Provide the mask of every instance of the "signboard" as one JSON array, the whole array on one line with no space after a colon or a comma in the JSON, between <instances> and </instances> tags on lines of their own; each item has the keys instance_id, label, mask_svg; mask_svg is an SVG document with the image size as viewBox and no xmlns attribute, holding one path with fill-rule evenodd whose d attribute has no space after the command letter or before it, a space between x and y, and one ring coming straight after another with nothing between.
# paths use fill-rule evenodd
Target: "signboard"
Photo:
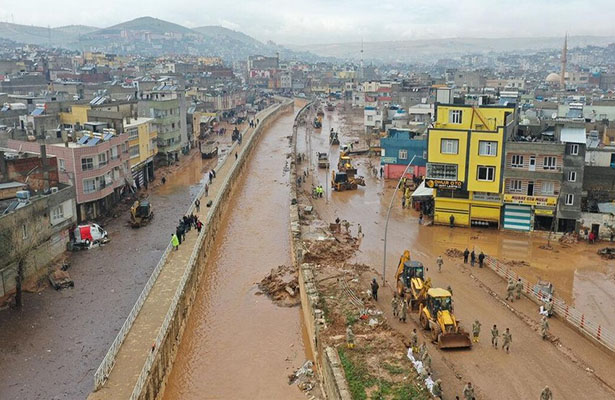
<instances>
[{"instance_id":1,"label":"signboard","mask_svg":"<svg viewBox=\"0 0 615 400\"><path fill-rule=\"evenodd\" d=\"M539 209L535 209L535 215L544 216L553 216L554 212L554 210Z\"/></svg>"},{"instance_id":2,"label":"signboard","mask_svg":"<svg viewBox=\"0 0 615 400\"><path fill-rule=\"evenodd\" d=\"M551 196L532 196L513 194L504 194L504 202L509 203L529 205L540 206L555 206L557 202L557 197Z\"/></svg>"},{"instance_id":3,"label":"signboard","mask_svg":"<svg viewBox=\"0 0 615 400\"><path fill-rule=\"evenodd\" d=\"M397 162L397 158L395 157L381 157L381 162L385 164L396 164Z\"/></svg>"},{"instance_id":4,"label":"signboard","mask_svg":"<svg viewBox=\"0 0 615 400\"><path fill-rule=\"evenodd\" d=\"M426 179L426 185L428 188L451 189L461 189L463 185L463 181L453 180L431 179Z\"/></svg>"},{"instance_id":5,"label":"signboard","mask_svg":"<svg viewBox=\"0 0 615 400\"><path fill-rule=\"evenodd\" d=\"M474 192L473 195L473 200L483 201L490 202L495 202L500 203L501 199L500 194L496 193L478 192Z\"/></svg>"}]
</instances>

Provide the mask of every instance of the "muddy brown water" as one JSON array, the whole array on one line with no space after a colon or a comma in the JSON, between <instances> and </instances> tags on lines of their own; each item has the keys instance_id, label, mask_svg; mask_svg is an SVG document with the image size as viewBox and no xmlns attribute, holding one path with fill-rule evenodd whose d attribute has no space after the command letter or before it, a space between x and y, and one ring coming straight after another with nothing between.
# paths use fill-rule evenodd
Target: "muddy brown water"
<instances>
[{"instance_id":1,"label":"muddy brown water","mask_svg":"<svg viewBox=\"0 0 615 400\"><path fill-rule=\"evenodd\" d=\"M275 306L266 296L258 294L257 283L274 267L290 263L289 198L288 172L284 168L290 148L287 137L292 133L293 113L288 113L279 119L263 134L224 216L213 252L209 255L196 300L185 330L164 394L164 399L302 399L306 397L293 385L288 385L287 377L306 360L303 343L303 333L299 307L285 308Z\"/></svg>"}]
</instances>

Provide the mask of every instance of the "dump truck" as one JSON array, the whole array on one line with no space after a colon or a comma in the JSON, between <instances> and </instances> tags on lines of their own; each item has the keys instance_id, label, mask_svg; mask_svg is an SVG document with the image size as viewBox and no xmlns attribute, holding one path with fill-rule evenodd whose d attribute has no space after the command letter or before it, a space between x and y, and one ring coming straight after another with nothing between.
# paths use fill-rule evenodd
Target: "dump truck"
<instances>
[{"instance_id":1,"label":"dump truck","mask_svg":"<svg viewBox=\"0 0 615 400\"><path fill-rule=\"evenodd\" d=\"M354 176L350 176L345 172L340 172L332 171L332 177L331 184L333 189L337 191L356 190L360 186L365 186L365 182L363 177Z\"/></svg>"},{"instance_id":2,"label":"dump truck","mask_svg":"<svg viewBox=\"0 0 615 400\"><path fill-rule=\"evenodd\" d=\"M457 348L468 348L472 347L472 343L469 334L460 327L459 322L455 317L453 313L452 296L449 291L441 288L430 288L427 292L424 302L419 305L420 323L423 328L431 331L431 338L433 342L437 344L440 349Z\"/></svg>"},{"instance_id":3,"label":"dump truck","mask_svg":"<svg viewBox=\"0 0 615 400\"><path fill-rule=\"evenodd\" d=\"M411 260L410 251L406 249L400 258L396 275L396 279L397 285L396 289L399 297L404 299L410 304L412 312L417 312L420 304L425 302L426 294L431 287L431 279L424 280L424 267L421 262Z\"/></svg>"},{"instance_id":4,"label":"dump truck","mask_svg":"<svg viewBox=\"0 0 615 400\"><path fill-rule=\"evenodd\" d=\"M130 210L130 223L133 228L137 228L142 226L150 222L154 215L151 204L148 200L136 200L133 204Z\"/></svg>"},{"instance_id":5,"label":"dump truck","mask_svg":"<svg viewBox=\"0 0 615 400\"><path fill-rule=\"evenodd\" d=\"M328 154L324 152L317 152L318 163L318 167L321 168L328 168L329 166L329 161Z\"/></svg>"}]
</instances>

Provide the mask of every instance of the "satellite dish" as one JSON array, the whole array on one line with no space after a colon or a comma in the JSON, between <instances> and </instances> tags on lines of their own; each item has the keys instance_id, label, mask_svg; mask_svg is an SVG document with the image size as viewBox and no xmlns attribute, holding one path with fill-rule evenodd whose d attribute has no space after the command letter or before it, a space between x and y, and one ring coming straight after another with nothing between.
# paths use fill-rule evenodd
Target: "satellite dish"
<instances>
[{"instance_id":1,"label":"satellite dish","mask_svg":"<svg viewBox=\"0 0 615 400\"><path fill-rule=\"evenodd\" d=\"M557 114L555 111L552 115L552 119L556 119L557 118Z\"/></svg>"}]
</instances>

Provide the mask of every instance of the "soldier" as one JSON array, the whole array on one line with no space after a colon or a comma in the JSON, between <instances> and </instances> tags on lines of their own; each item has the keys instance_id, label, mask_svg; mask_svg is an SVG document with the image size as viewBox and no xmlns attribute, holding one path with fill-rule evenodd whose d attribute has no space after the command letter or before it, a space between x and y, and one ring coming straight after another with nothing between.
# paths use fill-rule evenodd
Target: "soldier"
<instances>
[{"instance_id":1,"label":"soldier","mask_svg":"<svg viewBox=\"0 0 615 400\"><path fill-rule=\"evenodd\" d=\"M543 316L541 320L541 335L543 340L547 338L548 333L549 329L549 324L548 320L546 316Z\"/></svg>"},{"instance_id":2,"label":"soldier","mask_svg":"<svg viewBox=\"0 0 615 400\"><path fill-rule=\"evenodd\" d=\"M507 288L507 293L506 300L510 300L512 303L514 300L514 290L515 286L513 281L512 278L509 278Z\"/></svg>"},{"instance_id":3,"label":"soldier","mask_svg":"<svg viewBox=\"0 0 615 400\"><path fill-rule=\"evenodd\" d=\"M436 399L441 399L443 394L441 386L441 380L439 379L438 378L435 382L433 387L432 388L432 392Z\"/></svg>"},{"instance_id":4,"label":"soldier","mask_svg":"<svg viewBox=\"0 0 615 400\"><path fill-rule=\"evenodd\" d=\"M545 386L545 387L541 393L540 398L540 400L551 400L553 399L553 395L549 387L547 386Z\"/></svg>"},{"instance_id":5,"label":"soldier","mask_svg":"<svg viewBox=\"0 0 615 400\"><path fill-rule=\"evenodd\" d=\"M451 286L449 285L447 286L447 290L451 295L451 296L453 295L453 291Z\"/></svg>"},{"instance_id":6,"label":"soldier","mask_svg":"<svg viewBox=\"0 0 615 400\"><path fill-rule=\"evenodd\" d=\"M426 350L422 357L422 362L424 367L428 372L431 371L431 358L427 351Z\"/></svg>"},{"instance_id":7,"label":"soldier","mask_svg":"<svg viewBox=\"0 0 615 400\"><path fill-rule=\"evenodd\" d=\"M465 386L463 390L463 395L466 400L473 400L475 396L474 393L474 389L470 381Z\"/></svg>"},{"instance_id":8,"label":"soldier","mask_svg":"<svg viewBox=\"0 0 615 400\"><path fill-rule=\"evenodd\" d=\"M479 341L479 336L481 327L481 323L477 320L474 321L472 329L473 335L473 341L474 343L478 343Z\"/></svg>"},{"instance_id":9,"label":"soldier","mask_svg":"<svg viewBox=\"0 0 615 400\"><path fill-rule=\"evenodd\" d=\"M503 334L503 340L502 349L506 349L506 352L509 353L510 344L512 341L512 335L509 330L509 328L506 328L506 330Z\"/></svg>"},{"instance_id":10,"label":"soldier","mask_svg":"<svg viewBox=\"0 0 615 400\"><path fill-rule=\"evenodd\" d=\"M401 308L399 317L400 321L405 323L406 322L407 312L407 303L403 298L401 301Z\"/></svg>"},{"instance_id":11,"label":"soldier","mask_svg":"<svg viewBox=\"0 0 615 400\"><path fill-rule=\"evenodd\" d=\"M496 324L494 324L492 330L491 328L492 340L492 346L497 349L498 344L499 332L498 328L497 328Z\"/></svg>"},{"instance_id":12,"label":"soldier","mask_svg":"<svg viewBox=\"0 0 615 400\"><path fill-rule=\"evenodd\" d=\"M438 272L441 272L441 269L443 264L443 260L441 255L439 256L438 256L436 261L438 268Z\"/></svg>"},{"instance_id":13,"label":"soldier","mask_svg":"<svg viewBox=\"0 0 615 400\"><path fill-rule=\"evenodd\" d=\"M548 299L550 300L546 301L544 306L544 310L546 313L547 317L551 317L553 312L553 301L552 299Z\"/></svg>"},{"instance_id":14,"label":"soldier","mask_svg":"<svg viewBox=\"0 0 615 400\"><path fill-rule=\"evenodd\" d=\"M418 348L418 336L416 328L414 328L411 334L410 342L413 353L416 353Z\"/></svg>"},{"instance_id":15,"label":"soldier","mask_svg":"<svg viewBox=\"0 0 615 400\"><path fill-rule=\"evenodd\" d=\"M355 336L352 330L350 325L348 325L346 331L346 340L347 348L349 349L353 349L355 344Z\"/></svg>"},{"instance_id":16,"label":"soldier","mask_svg":"<svg viewBox=\"0 0 615 400\"><path fill-rule=\"evenodd\" d=\"M399 301L396 294L395 294L392 299L391 304L394 318L395 317L397 317L399 313Z\"/></svg>"},{"instance_id":17,"label":"soldier","mask_svg":"<svg viewBox=\"0 0 615 400\"><path fill-rule=\"evenodd\" d=\"M419 348L419 359L422 359L423 355L427 352L426 345L426 344L424 341Z\"/></svg>"},{"instance_id":18,"label":"soldier","mask_svg":"<svg viewBox=\"0 0 615 400\"><path fill-rule=\"evenodd\" d=\"M521 299L521 294L523 290L523 283L520 277L518 280L516 284L516 299Z\"/></svg>"}]
</instances>

